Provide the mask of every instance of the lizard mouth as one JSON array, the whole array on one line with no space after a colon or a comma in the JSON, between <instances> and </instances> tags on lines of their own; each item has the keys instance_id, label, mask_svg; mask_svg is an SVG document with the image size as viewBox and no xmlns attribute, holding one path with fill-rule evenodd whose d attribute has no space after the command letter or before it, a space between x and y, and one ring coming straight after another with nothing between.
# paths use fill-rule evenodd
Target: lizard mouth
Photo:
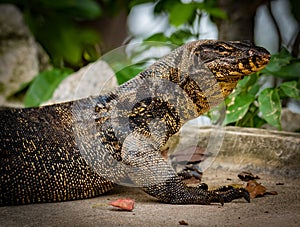
<instances>
[{"instance_id":1,"label":"lizard mouth","mask_svg":"<svg viewBox=\"0 0 300 227\"><path fill-rule=\"evenodd\" d=\"M269 63L271 55L269 53L258 56L254 56L250 57L249 58L248 60L243 62L239 62L235 68L227 73L231 76L238 76L236 77L246 76L259 71L261 70Z\"/></svg>"},{"instance_id":2,"label":"lizard mouth","mask_svg":"<svg viewBox=\"0 0 300 227\"><path fill-rule=\"evenodd\" d=\"M256 72L261 70L262 69L269 63L271 55L268 53L264 54L263 54L259 56L254 56L249 58L249 65L252 72Z\"/></svg>"},{"instance_id":3,"label":"lizard mouth","mask_svg":"<svg viewBox=\"0 0 300 227\"><path fill-rule=\"evenodd\" d=\"M244 78L244 77L259 71L261 70L269 63L270 59L270 54L264 54L266 55L255 56L251 57L246 60L238 62L233 68L233 64L229 65L224 63L221 67L220 65L217 67L212 69L212 71L216 77L218 81L237 81Z\"/></svg>"},{"instance_id":4,"label":"lizard mouth","mask_svg":"<svg viewBox=\"0 0 300 227\"><path fill-rule=\"evenodd\" d=\"M271 55L266 51L262 54L253 54L250 52L248 58L241 60L234 59L231 63L219 61L217 63L213 61L205 62L209 68L219 80L226 79L224 78L229 77L232 79L240 79L243 77L259 71L261 70L269 63Z\"/></svg>"}]
</instances>

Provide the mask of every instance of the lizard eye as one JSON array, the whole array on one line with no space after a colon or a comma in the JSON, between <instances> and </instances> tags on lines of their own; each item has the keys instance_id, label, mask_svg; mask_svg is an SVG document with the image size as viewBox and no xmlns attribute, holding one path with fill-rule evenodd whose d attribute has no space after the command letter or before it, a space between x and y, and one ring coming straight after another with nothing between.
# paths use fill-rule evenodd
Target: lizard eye
<instances>
[{"instance_id":1,"label":"lizard eye","mask_svg":"<svg viewBox=\"0 0 300 227\"><path fill-rule=\"evenodd\" d=\"M214 49L220 52L225 52L228 50L223 46L219 45Z\"/></svg>"}]
</instances>

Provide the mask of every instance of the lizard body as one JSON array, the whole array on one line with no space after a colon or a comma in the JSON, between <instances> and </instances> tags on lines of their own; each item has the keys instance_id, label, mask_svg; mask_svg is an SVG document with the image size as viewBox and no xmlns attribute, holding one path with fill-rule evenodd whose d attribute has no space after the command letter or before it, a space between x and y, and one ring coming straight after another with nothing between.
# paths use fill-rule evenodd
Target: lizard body
<instances>
[{"instance_id":1,"label":"lizard body","mask_svg":"<svg viewBox=\"0 0 300 227\"><path fill-rule=\"evenodd\" d=\"M0 182L1 186L0 197L0 205L13 205L43 202L53 202L88 198L102 194L113 188L113 182L117 183L127 177L149 194L166 203L187 204L191 203L206 204L213 202L226 202L244 196L244 192L237 189L231 189L226 193L219 194L200 187L187 187L180 179L172 168L159 154L159 149L165 144L169 137L176 133L186 121L197 117L222 101L234 88L237 82L243 77L261 69L268 63L270 56L266 50L246 42L238 42L204 40L189 43L178 48L152 65L134 78L108 94L74 101L36 108L0 110Z\"/></svg>"}]
</instances>

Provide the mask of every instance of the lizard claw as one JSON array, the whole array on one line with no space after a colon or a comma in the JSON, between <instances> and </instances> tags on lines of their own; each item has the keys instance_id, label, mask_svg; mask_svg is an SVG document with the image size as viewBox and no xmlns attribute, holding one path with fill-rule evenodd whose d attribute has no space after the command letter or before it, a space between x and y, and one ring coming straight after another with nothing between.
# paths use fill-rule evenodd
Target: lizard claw
<instances>
[{"instance_id":1,"label":"lizard claw","mask_svg":"<svg viewBox=\"0 0 300 227\"><path fill-rule=\"evenodd\" d=\"M223 207L224 205L224 198L222 196L218 195L218 202L220 202Z\"/></svg>"},{"instance_id":2,"label":"lizard claw","mask_svg":"<svg viewBox=\"0 0 300 227\"><path fill-rule=\"evenodd\" d=\"M224 200L223 196L222 195L212 191L211 194L209 201L209 203L212 202L219 203L223 206L225 201Z\"/></svg>"},{"instance_id":3,"label":"lizard claw","mask_svg":"<svg viewBox=\"0 0 300 227\"><path fill-rule=\"evenodd\" d=\"M214 190L215 193L221 195L223 198L224 202L230 202L233 200L243 198L248 202L250 202L250 195L248 191L244 188L236 188L232 186L225 186L220 189ZM225 190L226 189L228 190Z\"/></svg>"},{"instance_id":4,"label":"lizard claw","mask_svg":"<svg viewBox=\"0 0 300 227\"><path fill-rule=\"evenodd\" d=\"M249 192L245 189L244 190L243 197L249 204L250 202L250 196Z\"/></svg>"},{"instance_id":5,"label":"lizard claw","mask_svg":"<svg viewBox=\"0 0 300 227\"><path fill-rule=\"evenodd\" d=\"M195 187L192 188L196 190L197 190L197 194L205 194L206 199L204 199L205 203L205 204L216 203L221 203L222 207L225 203L231 202L233 200L243 198L248 202L250 202L250 195L248 191L244 188L241 188L230 185L220 187L220 188L213 190L208 190L208 188L207 184L203 183Z\"/></svg>"},{"instance_id":6,"label":"lizard claw","mask_svg":"<svg viewBox=\"0 0 300 227\"><path fill-rule=\"evenodd\" d=\"M196 187L200 189L202 189L206 191L208 191L208 185L205 183L201 183L196 186Z\"/></svg>"}]
</instances>

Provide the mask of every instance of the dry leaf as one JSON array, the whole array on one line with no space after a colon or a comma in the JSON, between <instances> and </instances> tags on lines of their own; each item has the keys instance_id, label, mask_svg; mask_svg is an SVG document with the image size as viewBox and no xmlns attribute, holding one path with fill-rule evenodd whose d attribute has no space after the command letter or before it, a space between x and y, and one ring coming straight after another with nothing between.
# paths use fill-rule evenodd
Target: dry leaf
<instances>
[{"instance_id":1,"label":"dry leaf","mask_svg":"<svg viewBox=\"0 0 300 227\"><path fill-rule=\"evenodd\" d=\"M118 199L109 203L109 205L113 205L111 206L117 207L123 210L130 211L132 211L134 207L134 200L129 198L121 198L119 199Z\"/></svg>"},{"instance_id":2,"label":"dry leaf","mask_svg":"<svg viewBox=\"0 0 300 227\"><path fill-rule=\"evenodd\" d=\"M186 221L182 220L180 220L179 223L181 225L188 225L188 223Z\"/></svg>"},{"instance_id":3,"label":"dry leaf","mask_svg":"<svg viewBox=\"0 0 300 227\"><path fill-rule=\"evenodd\" d=\"M267 195L277 195L279 194L275 191L268 191L264 194Z\"/></svg>"},{"instance_id":4,"label":"dry leaf","mask_svg":"<svg viewBox=\"0 0 300 227\"><path fill-rule=\"evenodd\" d=\"M243 181L248 181L258 179L260 179L260 177L256 175L255 177L251 172L244 171L240 173L239 172L238 177Z\"/></svg>"},{"instance_id":5,"label":"dry leaf","mask_svg":"<svg viewBox=\"0 0 300 227\"><path fill-rule=\"evenodd\" d=\"M250 194L250 198L254 198L258 196L263 196L266 192L266 187L265 187L259 183L254 180L249 180L247 184L246 189L249 193Z\"/></svg>"},{"instance_id":6,"label":"dry leaf","mask_svg":"<svg viewBox=\"0 0 300 227\"><path fill-rule=\"evenodd\" d=\"M182 163L199 163L205 159L206 158L205 149L202 148L197 146L191 146L187 148L186 148L183 150L181 150L177 151L171 155L171 159L175 157L177 162Z\"/></svg>"}]
</instances>

